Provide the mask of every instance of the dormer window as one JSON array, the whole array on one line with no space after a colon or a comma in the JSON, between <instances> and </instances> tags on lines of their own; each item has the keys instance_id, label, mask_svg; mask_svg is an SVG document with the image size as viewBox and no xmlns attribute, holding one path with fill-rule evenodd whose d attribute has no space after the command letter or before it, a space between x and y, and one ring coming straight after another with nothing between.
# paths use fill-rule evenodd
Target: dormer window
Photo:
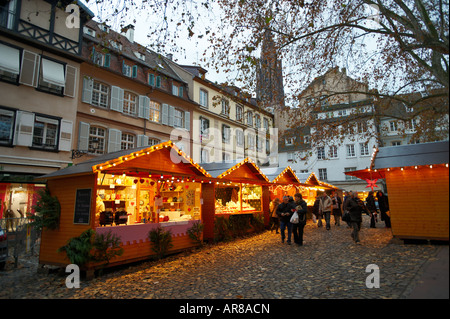
<instances>
[{"instance_id":1,"label":"dormer window","mask_svg":"<svg viewBox=\"0 0 450 319\"><path fill-rule=\"evenodd\" d=\"M92 37L95 37L96 33L93 29L86 27L84 27L83 30L84 34L88 35Z\"/></svg>"},{"instance_id":2,"label":"dormer window","mask_svg":"<svg viewBox=\"0 0 450 319\"><path fill-rule=\"evenodd\" d=\"M143 61L145 61L145 54L143 54L139 52L137 52L135 51L134 53L137 58Z\"/></svg>"},{"instance_id":3,"label":"dormer window","mask_svg":"<svg viewBox=\"0 0 450 319\"><path fill-rule=\"evenodd\" d=\"M121 50L122 50L122 44L116 41L110 40L109 42L112 48L113 47L114 49Z\"/></svg>"},{"instance_id":4,"label":"dormer window","mask_svg":"<svg viewBox=\"0 0 450 319\"><path fill-rule=\"evenodd\" d=\"M109 30L110 28L104 24L102 24L98 25L98 26L101 31L109 33Z\"/></svg>"}]
</instances>

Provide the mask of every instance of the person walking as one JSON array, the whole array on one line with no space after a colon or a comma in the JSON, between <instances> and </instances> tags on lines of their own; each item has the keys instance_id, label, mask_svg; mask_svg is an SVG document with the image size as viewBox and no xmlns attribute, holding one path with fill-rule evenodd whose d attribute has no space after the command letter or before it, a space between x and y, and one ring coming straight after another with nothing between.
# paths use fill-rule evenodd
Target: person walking
<instances>
[{"instance_id":1,"label":"person walking","mask_svg":"<svg viewBox=\"0 0 450 319\"><path fill-rule=\"evenodd\" d=\"M320 196L316 196L315 202L314 202L313 206L313 210L312 214L316 216L317 224L318 227L322 227L322 215L321 215L319 210L320 202Z\"/></svg>"},{"instance_id":2,"label":"person walking","mask_svg":"<svg viewBox=\"0 0 450 319\"><path fill-rule=\"evenodd\" d=\"M278 198L276 198L272 201L271 202L269 207L270 211L271 221L271 225L270 229L272 233L274 229L276 232L276 234L278 234L279 226L279 219L277 213L277 209L280 203L280 199Z\"/></svg>"},{"instance_id":3,"label":"person walking","mask_svg":"<svg viewBox=\"0 0 450 319\"><path fill-rule=\"evenodd\" d=\"M338 195L336 191L333 191L331 196L333 208L333 212L335 223L335 225L340 226L340 220L342 216L342 200Z\"/></svg>"},{"instance_id":4,"label":"person walking","mask_svg":"<svg viewBox=\"0 0 450 319\"><path fill-rule=\"evenodd\" d=\"M360 203L359 199L357 195L357 192L353 192L350 198L348 199L347 204L347 208L349 212L351 220L350 221L351 226L352 230L351 236L355 243L359 243L360 242L359 233L361 228L362 218L362 213L363 209Z\"/></svg>"},{"instance_id":5,"label":"person walking","mask_svg":"<svg viewBox=\"0 0 450 319\"><path fill-rule=\"evenodd\" d=\"M302 194L298 193L294 195L295 203L296 207L295 208L299 217L299 221L297 224L293 224L292 228L293 226L294 241L297 245L302 246L303 244L303 235L304 227L306 223L307 203L302 199Z\"/></svg>"},{"instance_id":6,"label":"person walking","mask_svg":"<svg viewBox=\"0 0 450 319\"><path fill-rule=\"evenodd\" d=\"M330 220L332 208L332 201L331 199L325 191L322 195L320 202L319 209L319 210L324 217L325 217L326 225L326 229L329 230L330 230L331 226L330 225Z\"/></svg>"},{"instance_id":7,"label":"person walking","mask_svg":"<svg viewBox=\"0 0 450 319\"><path fill-rule=\"evenodd\" d=\"M373 191L369 191L369 193L366 199L366 206L369 212L370 216L370 228L376 228L377 214L377 210L375 202L374 193Z\"/></svg>"},{"instance_id":8,"label":"person walking","mask_svg":"<svg viewBox=\"0 0 450 319\"><path fill-rule=\"evenodd\" d=\"M389 215L389 211L390 211L389 207L388 196L384 195L382 191L378 191L377 193L377 197L380 211L381 215L381 220L385 220L385 225L387 228L391 228L391 219Z\"/></svg>"},{"instance_id":9,"label":"person walking","mask_svg":"<svg viewBox=\"0 0 450 319\"><path fill-rule=\"evenodd\" d=\"M345 192L345 195L343 205L343 213L348 212L348 207L347 209L348 202L352 197L352 191L348 191L350 192ZM348 220L347 223L347 228L351 228L351 224Z\"/></svg>"},{"instance_id":10,"label":"person walking","mask_svg":"<svg viewBox=\"0 0 450 319\"><path fill-rule=\"evenodd\" d=\"M277 210L277 214L279 218L280 224L281 242L284 243L286 235L285 234L286 227L287 228L288 236L287 242L290 246L291 242L292 226L292 224L290 221L292 215L295 210L295 207L293 202L289 202L289 196L285 196L283 197L283 201L280 205L279 203Z\"/></svg>"}]
</instances>

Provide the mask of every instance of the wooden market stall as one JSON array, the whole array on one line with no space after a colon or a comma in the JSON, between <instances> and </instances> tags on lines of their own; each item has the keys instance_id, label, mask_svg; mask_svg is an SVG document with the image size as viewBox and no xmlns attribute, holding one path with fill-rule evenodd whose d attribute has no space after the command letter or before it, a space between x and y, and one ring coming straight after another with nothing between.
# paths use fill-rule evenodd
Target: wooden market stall
<instances>
[{"instance_id":1,"label":"wooden market stall","mask_svg":"<svg viewBox=\"0 0 450 319\"><path fill-rule=\"evenodd\" d=\"M123 255L114 259L110 265L130 262L147 258L154 254L148 236L150 231L159 227L171 231L173 242L173 252L197 245L187 236L187 230L197 221L202 221L202 183L210 181L210 175L200 166L194 162L172 142L168 141L151 147L144 147L107 154L41 177L41 181L46 179L51 195L58 198L61 208L61 215L58 230L43 230L40 251L40 264L63 266L70 263L65 254L56 251L71 238L77 237L87 229L92 229L99 234L113 233L120 236L124 251Z\"/></svg>"},{"instance_id":2,"label":"wooden market stall","mask_svg":"<svg viewBox=\"0 0 450 319\"><path fill-rule=\"evenodd\" d=\"M449 171L448 167L449 155L449 141L440 142L416 144L380 148L373 153L371 167L368 169L350 172L345 173L365 180L366 179L385 178L391 218L392 233L394 237L404 239L449 240Z\"/></svg>"},{"instance_id":3,"label":"wooden market stall","mask_svg":"<svg viewBox=\"0 0 450 319\"><path fill-rule=\"evenodd\" d=\"M202 166L216 181L212 183L214 196L208 197L204 196L204 203L214 207L215 217L233 218L233 216L241 216L245 215L249 217L256 216L264 216L264 224L268 225L269 219L269 206L270 202L269 187L269 180L261 171L257 165L250 159L246 158L240 162L236 161L202 164ZM204 237L211 239L214 237L214 224L205 224Z\"/></svg>"}]
</instances>

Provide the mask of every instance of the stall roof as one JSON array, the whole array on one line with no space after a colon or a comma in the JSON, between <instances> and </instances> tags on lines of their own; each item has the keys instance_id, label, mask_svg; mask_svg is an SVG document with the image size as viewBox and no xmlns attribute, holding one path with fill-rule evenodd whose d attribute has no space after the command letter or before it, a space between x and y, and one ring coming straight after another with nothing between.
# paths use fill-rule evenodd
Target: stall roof
<instances>
[{"instance_id":1,"label":"stall roof","mask_svg":"<svg viewBox=\"0 0 450 319\"><path fill-rule=\"evenodd\" d=\"M264 168L260 170L267 176L267 178L273 183L286 183L290 184L295 183L301 183L297 176L290 166L285 167L287 168L279 167Z\"/></svg>"},{"instance_id":2,"label":"stall roof","mask_svg":"<svg viewBox=\"0 0 450 319\"><path fill-rule=\"evenodd\" d=\"M372 168L348 172L344 174L357 177L366 180L381 179L385 178L385 173L386 169L400 167L445 164L449 162L449 141L438 142L402 145L398 146L382 147L375 151L372 160L371 167Z\"/></svg>"},{"instance_id":3,"label":"stall roof","mask_svg":"<svg viewBox=\"0 0 450 319\"><path fill-rule=\"evenodd\" d=\"M223 178L228 180L232 180L238 182L270 182L266 176L259 168L249 157L241 161L235 161L217 162L202 164L202 167L214 178Z\"/></svg>"},{"instance_id":4,"label":"stall roof","mask_svg":"<svg viewBox=\"0 0 450 319\"><path fill-rule=\"evenodd\" d=\"M379 148L374 161L373 169L380 169L396 167L415 166L423 165L442 164L448 163L449 159L449 141L444 141L442 142L438 142L414 144L395 146Z\"/></svg>"},{"instance_id":5,"label":"stall roof","mask_svg":"<svg viewBox=\"0 0 450 319\"><path fill-rule=\"evenodd\" d=\"M201 166L196 163L183 152L171 141L168 141L157 145L141 147L106 154L40 177L37 179L42 180L56 178L72 175L79 175L90 174L98 172L107 173L117 173L125 171L134 172L144 171L147 172L151 171L157 173L165 172L173 174L194 174L198 176L211 177ZM179 164L186 164L180 166Z\"/></svg>"}]
</instances>

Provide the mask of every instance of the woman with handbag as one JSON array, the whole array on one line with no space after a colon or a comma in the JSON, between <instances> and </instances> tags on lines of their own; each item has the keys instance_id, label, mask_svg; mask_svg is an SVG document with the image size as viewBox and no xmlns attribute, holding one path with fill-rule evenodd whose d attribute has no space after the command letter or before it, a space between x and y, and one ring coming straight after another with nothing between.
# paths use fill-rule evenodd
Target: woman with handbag
<instances>
[{"instance_id":1,"label":"woman with handbag","mask_svg":"<svg viewBox=\"0 0 450 319\"><path fill-rule=\"evenodd\" d=\"M302 194L298 193L294 195L296 208L295 206L295 208L298 215L298 223L294 224L293 225L294 242L299 246L303 245L303 235L304 227L306 223L307 203L302 199Z\"/></svg>"}]
</instances>

